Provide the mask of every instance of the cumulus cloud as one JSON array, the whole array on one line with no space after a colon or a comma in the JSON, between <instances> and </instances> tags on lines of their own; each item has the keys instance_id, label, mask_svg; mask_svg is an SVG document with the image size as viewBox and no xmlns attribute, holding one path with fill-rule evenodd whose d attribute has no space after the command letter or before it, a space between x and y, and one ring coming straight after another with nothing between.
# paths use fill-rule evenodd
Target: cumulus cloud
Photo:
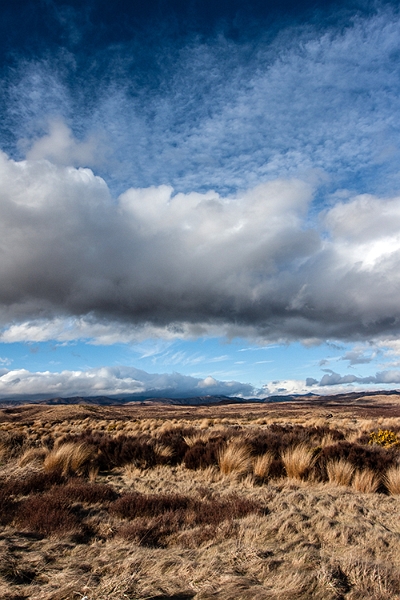
<instances>
[{"instance_id":1,"label":"cumulus cloud","mask_svg":"<svg viewBox=\"0 0 400 600\"><path fill-rule=\"evenodd\" d=\"M26 155L27 160L34 160L47 159L55 164L79 166L92 166L101 164L102 160L100 153L101 147L93 135L88 139L83 141L79 141L74 137L70 128L60 119L55 119L49 121L49 132L31 143ZM29 140L20 140L21 147L29 143Z\"/></svg>"},{"instance_id":2,"label":"cumulus cloud","mask_svg":"<svg viewBox=\"0 0 400 600\"><path fill-rule=\"evenodd\" d=\"M129 189L114 200L105 181L88 169L59 166L45 160L14 161L0 154L0 278L0 318L4 328L2 341L91 338L110 343L144 337L146 332L172 338L219 332L228 336L245 335L271 341L299 339L306 343L326 339L360 340L372 337L393 337L399 332L400 310L397 299L400 291L400 234L393 224L400 213L400 198L355 197L311 218L313 187L297 179L270 181L227 198L215 192L175 194L170 186ZM360 355L353 360L366 360Z\"/></svg>"},{"instance_id":3,"label":"cumulus cloud","mask_svg":"<svg viewBox=\"0 0 400 600\"><path fill-rule=\"evenodd\" d=\"M176 373L168 374L150 374L144 371L131 367L106 367L86 371L38 372L30 372L24 369L10 370L0 368L0 398L10 398L18 396L40 397L44 399L53 397L94 396L143 397L168 397L179 398L209 395L225 395L243 397L251 397L258 392L249 384L245 384L235 381L218 381L211 377L201 379Z\"/></svg>"}]
</instances>

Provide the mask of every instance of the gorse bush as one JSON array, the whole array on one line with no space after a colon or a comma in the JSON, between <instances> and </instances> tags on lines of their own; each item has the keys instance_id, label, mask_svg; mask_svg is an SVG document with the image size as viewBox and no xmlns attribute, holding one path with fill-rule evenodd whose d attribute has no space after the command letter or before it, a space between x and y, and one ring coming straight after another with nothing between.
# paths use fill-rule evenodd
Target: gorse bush
<instances>
[{"instance_id":1,"label":"gorse bush","mask_svg":"<svg viewBox=\"0 0 400 600\"><path fill-rule=\"evenodd\" d=\"M400 445L400 441L397 434L390 430L385 430L379 429L378 432L371 432L369 438L369 444L375 444L380 446L389 447L396 445Z\"/></svg>"}]
</instances>

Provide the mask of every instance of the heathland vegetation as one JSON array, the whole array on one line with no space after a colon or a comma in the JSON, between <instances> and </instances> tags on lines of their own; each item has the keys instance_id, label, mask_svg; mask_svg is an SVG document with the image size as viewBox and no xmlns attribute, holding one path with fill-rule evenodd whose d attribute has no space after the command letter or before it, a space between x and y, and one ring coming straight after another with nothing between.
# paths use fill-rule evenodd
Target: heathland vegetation
<instances>
[{"instance_id":1,"label":"heathland vegetation","mask_svg":"<svg viewBox=\"0 0 400 600\"><path fill-rule=\"evenodd\" d=\"M31 406L0 409L0 597L5 600L134 599L172 600L251 599L359 599L392 600L400 597L400 408L320 408L279 404L229 407L156 407Z\"/></svg>"}]
</instances>

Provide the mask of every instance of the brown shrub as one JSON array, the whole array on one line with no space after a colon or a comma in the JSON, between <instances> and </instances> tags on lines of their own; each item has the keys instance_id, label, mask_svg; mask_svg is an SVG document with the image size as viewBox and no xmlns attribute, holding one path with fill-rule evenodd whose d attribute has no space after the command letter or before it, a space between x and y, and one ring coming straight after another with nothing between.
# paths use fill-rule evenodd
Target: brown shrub
<instances>
[{"instance_id":1,"label":"brown shrub","mask_svg":"<svg viewBox=\"0 0 400 600\"><path fill-rule=\"evenodd\" d=\"M80 533L81 529L78 517L72 512L68 501L55 497L51 494L47 494L29 497L20 506L15 519L17 525L31 532L42 534L46 536L53 534L60 535L71 533Z\"/></svg>"},{"instance_id":2,"label":"brown shrub","mask_svg":"<svg viewBox=\"0 0 400 600\"><path fill-rule=\"evenodd\" d=\"M112 514L125 518L130 518L130 522L119 529L118 534L126 539L133 540L142 545L151 546L165 546L170 536L191 528L196 528L195 538L204 541L212 538L218 525L224 521L228 522L245 516L251 513L261 514L265 512L265 508L259 503L233 494L224 498L213 498L205 500L201 500L185 496L171 495L158 496L134 494L127 494L115 502L109 509ZM188 540L192 536L188 535Z\"/></svg>"},{"instance_id":3,"label":"brown shrub","mask_svg":"<svg viewBox=\"0 0 400 600\"><path fill-rule=\"evenodd\" d=\"M216 438L210 438L209 442L198 441L186 451L183 461L186 468L194 470L199 469L205 469L211 466L218 466L218 457L221 450L225 443L225 439L221 436Z\"/></svg>"},{"instance_id":4,"label":"brown shrub","mask_svg":"<svg viewBox=\"0 0 400 600\"><path fill-rule=\"evenodd\" d=\"M71 480L66 485L54 487L52 490L52 496L62 501L66 501L67 503L76 502L83 502L88 504L107 503L114 501L119 497L118 493L110 486L106 484L95 484L80 480Z\"/></svg>"}]
</instances>

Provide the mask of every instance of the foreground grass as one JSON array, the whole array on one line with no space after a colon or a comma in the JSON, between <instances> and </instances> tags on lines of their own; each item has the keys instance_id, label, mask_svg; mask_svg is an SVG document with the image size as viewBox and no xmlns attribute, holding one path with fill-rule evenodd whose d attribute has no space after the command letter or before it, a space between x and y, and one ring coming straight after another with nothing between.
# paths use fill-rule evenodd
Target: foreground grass
<instances>
[{"instance_id":1,"label":"foreground grass","mask_svg":"<svg viewBox=\"0 0 400 600\"><path fill-rule=\"evenodd\" d=\"M102 419L99 410L94 418L86 415L72 420L21 419L0 423L1 464L0 469L0 597L5 600L124 599L277 599L400 599L399 445L383 446L368 444L375 422L346 416L324 419L278 418L222 418L217 417L196 419ZM399 435L400 419L392 416L378 425Z\"/></svg>"}]
</instances>

